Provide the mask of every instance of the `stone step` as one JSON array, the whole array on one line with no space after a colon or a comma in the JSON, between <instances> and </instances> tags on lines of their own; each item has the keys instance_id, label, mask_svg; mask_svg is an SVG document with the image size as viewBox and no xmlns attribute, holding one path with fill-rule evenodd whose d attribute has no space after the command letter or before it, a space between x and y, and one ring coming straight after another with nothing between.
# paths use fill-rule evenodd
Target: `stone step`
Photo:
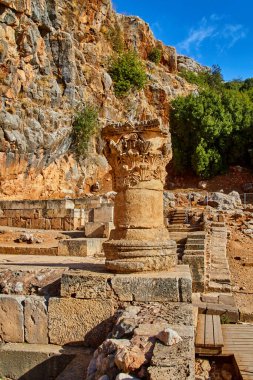
<instances>
[{"instance_id":1,"label":"stone step","mask_svg":"<svg viewBox=\"0 0 253 380\"><path fill-rule=\"evenodd\" d=\"M220 270L218 275L218 273L215 273L215 274L211 272L210 275L210 282L214 282L224 284L229 284L231 283L230 274L227 270L225 273L221 273L221 271Z\"/></svg>"},{"instance_id":2,"label":"stone step","mask_svg":"<svg viewBox=\"0 0 253 380\"><path fill-rule=\"evenodd\" d=\"M211 291L218 292L230 293L231 291L231 285L226 283L227 284L223 284L213 281L209 281L207 286L207 290Z\"/></svg>"},{"instance_id":3,"label":"stone step","mask_svg":"<svg viewBox=\"0 0 253 380\"><path fill-rule=\"evenodd\" d=\"M200 244L204 244L205 240L205 239L201 237L202 238L188 237L187 239L187 243L195 244L199 244L200 242Z\"/></svg>"},{"instance_id":4,"label":"stone step","mask_svg":"<svg viewBox=\"0 0 253 380\"><path fill-rule=\"evenodd\" d=\"M43 345L20 343L8 343L0 346L0 371L1 377L5 377L13 379L19 379L23 378L27 380L36 380L53 379L64 380L57 377L60 375L73 359L78 357L83 369L83 376L86 369L92 356L92 350L79 347L71 347L51 345ZM68 378L74 378L78 380L80 378L73 377ZM80 380L84 378L81 376Z\"/></svg>"},{"instance_id":5,"label":"stone step","mask_svg":"<svg viewBox=\"0 0 253 380\"><path fill-rule=\"evenodd\" d=\"M29 255L50 256L58 256L58 246L35 245L21 244L17 245L11 244L2 244L1 242L0 249L0 255Z\"/></svg>"},{"instance_id":6,"label":"stone step","mask_svg":"<svg viewBox=\"0 0 253 380\"><path fill-rule=\"evenodd\" d=\"M226 224L223 222L212 222L211 227L226 227Z\"/></svg>"},{"instance_id":7,"label":"stone step","mask_svg":"<svg viewBox=\"0 0 253 380\"><path fill-rule=\"evenodd\" d=\"M205 245L204 244L196 243L198 244L189 243L188 240L186 246L185 244L185 249L188 250L203 250L205 249Z\"/></svg>"},{"instance_id":8,"label":"stone step","mask_svg":"<svg viewBox=\"0 0 253 380\"><path fill-rule=\"evenodd\" d=\"M205 239L206 235L205 232L200 231L198 230L199 231L194 232L196 231L191 231L188 235L188 239Z\"/></svg>"},{"instance_id":9,"label":"stone step","mask_svg":"<svg viewBox=\"0 0 253 380\"><path fill-rule=\"evenodd\" d=\"M170 224L168 228L169 232L174 232L172 233L176 232L180 233L185 232L183 233L188 233L188 229L189 231L188 227L183 225L183 224L176 225L172 225Z\"/></svg>"},{"instance_id":10,"label":"stone step","mask_svg":"<svg viewBox=\"0 0 253 380\"><path fill-rule=\"evenodd\" d=\"M229 266L227 262L225 262L222 264L218 263L220 264L216 264L212 262L210 268L211 271L216 271L216 272L220 270L225 270L229 271Z\"/></svg>"},{"instance_id":11,"label":"stone step","mask_svg":"<svg viewBox=\"0 0 253 380\"><path fill-rule=\"evenodd\" d=\"M192 250L185 249L184 251L184 255L188 255L193 256L197 255L204 256L204 250L194 250L190 249Z\"/></svg>"}]
</instances>

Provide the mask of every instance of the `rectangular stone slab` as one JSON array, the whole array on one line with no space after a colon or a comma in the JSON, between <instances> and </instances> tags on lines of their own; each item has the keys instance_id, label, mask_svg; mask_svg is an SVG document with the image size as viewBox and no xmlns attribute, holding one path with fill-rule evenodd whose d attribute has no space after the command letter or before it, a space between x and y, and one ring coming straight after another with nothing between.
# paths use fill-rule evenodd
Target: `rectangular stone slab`
<instances>
[{"instance_id":1,"label":"rectangular stone slab","mask_svg":"<svg viewBox=\"0 0 253 380\"><path fill-rule=\"evenodd\" d=\"M0 347L0 371L1 377L5 377L13 379L39 380L52 379L56 379L59 374L75 359L79 359L79 366L82 365L82 371L84 374L92 355L92 350L78 347L65 347L53 345L45 345L21 343L17 344L13 343L8 343ZM72 377L67 377L70 378L76 379L74 371L72 373Z\"/></svg>"},{"instance_id":2,"label":"rectangular stone slab","mask_svg":"<svg viewBox=\"0 0 253 380\"><path fill-rule=\"evenodd\" d=\"M4 295L0 295L0 341L15 343L20 343L24 342L24 325L23 306L24 296Z\"/></svg>"},{"instance_id":3,"label":"rectangular stone slab","mask_svg":"<svg viewBox=\"0 0 253 380\"><path fill-rule=\"evenodd\" d=\"M49 340L51 344L55 344L62 345L67 344L78 345L83 344L87 346L98 347L106 338L106 337L112 328L112 323L111 318L114 313L114 309L113 302L109 300L89 300L69 298L50 298L48 310L49 326Z\"/></svg>"},{"instance_id":4,"label":"rectangular stone slab","mask_svg":"<svg viewBox=\"0 0 253 380\"><path fill-rule=\"evenodd\" d=\"M192 281L190 271L188 265L179 265L169 271L161 272L135 273L131 274L114 274L103 271L103 266L95 272L87 271L70 271L62 276L61 287L61 296L66 297L71 297L87 299L106 299L115 298L120 301L129 302L135 301L140 302L149 302L154 301L163 302L191 302L192 292Z\"/></svg>"},{"instance_id":5,"label":"rectangular stone slab","mask_svg":"<svg viewBox=\"0 0 253 380\"><path fill-rule=\"evenodd\" d=\"M73 270L63 274L61 280L61 296L66 298L67 297L73 297L79 299L107 299L107 281L110 275L103 273L98 272L82 271ZM100 267L103 269L103 266Z\"/></svg>"},{"instance_id":6,"label":"rectangular stone slab","mask_svg":"<svg viewBox=\"0 0 253 380\"><path fill-rule=\"evenodd\" d=\"M79 256L84 257L89 256L93 256L97 254L101 254L102 250L102 243L107 239L99 238L77 238L73 239L59 240L58 251L58 255L61 256Z\"/></svg>"}]
</instances>

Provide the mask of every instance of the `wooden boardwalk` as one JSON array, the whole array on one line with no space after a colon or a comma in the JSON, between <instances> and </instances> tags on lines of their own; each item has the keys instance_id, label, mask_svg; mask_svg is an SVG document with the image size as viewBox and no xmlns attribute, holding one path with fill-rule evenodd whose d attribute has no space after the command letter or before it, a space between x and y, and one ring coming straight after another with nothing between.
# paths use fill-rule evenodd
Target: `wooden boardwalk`
<instances>
[{"instance_id":1,"label":"wooden boardwalk","mask_svg":"<svg viewBox=\"0 0 253 380\"><path fill-rule=\"evenodd\" d=\"M220 316L216 315L199 314L198 317L197 331L195 339L195 352L199 354L216 355L222 352L222 348L224 344L223 342L222 329L221 330Z\"/></svg>"},{"instance_id":2,"label":"wooden boardwalk","mask_svg":"<svg viewBox=\"0 0 253 380\"><path fill-rule=\"evenodd\" d=\"M222 351L222 355L234 355L236 362L241 374L243 380L253 380L253 325L235 325L229 324L227 325L222 325L222 329L224 344Z\"/></svg>"}]
</instances>

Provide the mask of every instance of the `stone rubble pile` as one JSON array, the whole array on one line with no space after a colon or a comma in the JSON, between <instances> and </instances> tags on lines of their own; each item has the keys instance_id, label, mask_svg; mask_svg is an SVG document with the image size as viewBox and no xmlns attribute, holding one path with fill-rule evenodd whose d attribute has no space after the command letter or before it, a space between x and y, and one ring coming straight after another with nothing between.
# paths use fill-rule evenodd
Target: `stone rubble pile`
<instances>
[{"instance_id":1,"label":"stone rubble pile","mask_svg":"<svg viewBox=\"0 0 253 380\"><path fill-rule=\"evenodd\" d=\"M209 380L210 378L210 372L211 368L210 364L208 360L200 359L196 359L195 364L195 368L196 380Z\"/></svg>"},{"instance_id":2,"label":"stone rubble pile","mask_svg":"<svg viewBox=\"0 0 253 380\"><path fill-rule=\"evenodd\" d=\"M171 361L172 368L176 368L175 359L178 363L178 355L182 355L181 360L185 360L185 364L188 364L185 356L189 355L190 350L186 348L189 338L185 330L187 329L192 330L190 326L170 325L162 315L160 304L151 304L147 306L128 306L119 316L109 338L103 342L95 352L88 368L86 380L136 380L149 378L154 380L162 378L149 368L163 357ZM189 369L186 369L187 374L182 377L172 377L176 379L182 378L192 379ZM193 331L189 334L193 337ZM168 351L166 356L166 350Z\"/></svg>"},{"instance_id":3,"label":"stone rubble pile","mask_svg":"<svg viewBox=\"0 0 253 380\"><path fill-rule=\"evenodd\" d=\"M228 194L222 192L204 193L195 192L181 193L179 192L175 193L168 191L164 191L164 209L179 207L186 207L191 208L191 206L200 205L209 206L219 211L242 210L243 206L239 193L235 191L233 191Z\"/></svg>"},{"instance_id":4,"label":"stone rubble pile","mask_svg":"<svg viewBox=\"0 0 253 380\"><path fill-rule=\"evenodd\" d=\"M16 243L20 243L35 244L40 244L44 241L40 238L35 237L32 233L26 232L27 233L23 233L16 239L15 240Z\"/></svg>"},{"instance_id":5,"label":"stone rubble pile","mask_svg":"<svg viewBox=\"0 0 253 380\"><path fill-rule=\"evenodd\" d=\"M228 194L225 194L221 192L215 192L210 194L205 198L204 203L205 204L223 211L227 210L242 209L242 204L240 196L238 192L234 191L233 191Z\"/></svg>"},{"instance_id":6,"label":"stone rubble pile","mask_svg":"<svg viewBox=\"0 0 253 380\"><path fill-rule=\"evenodd\" d=\"M246 221L244 221L242 231L244 234L252 238L253 238L253 219Z\"/></svg>"}]
</instances>

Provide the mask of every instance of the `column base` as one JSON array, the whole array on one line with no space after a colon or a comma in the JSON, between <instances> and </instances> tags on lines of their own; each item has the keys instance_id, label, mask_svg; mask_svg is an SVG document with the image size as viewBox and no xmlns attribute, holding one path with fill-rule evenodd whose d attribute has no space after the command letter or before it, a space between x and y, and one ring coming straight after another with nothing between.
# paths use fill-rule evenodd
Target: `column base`
<instances>
[{"instance_id":1,"label":"column base","mask_svg":"<svg viewBox=\"0 0 253 380\"><path fill-rule=\"evenodd\" d=\"M169 270L177 265L176 245L175 241L169 240L162 241L146 240L142 241L138 240L109 240L103 244L106 260L105 265L107 270L119 273L130 273L148 271L154 271Z\"/></svg>"}]
</instances>

